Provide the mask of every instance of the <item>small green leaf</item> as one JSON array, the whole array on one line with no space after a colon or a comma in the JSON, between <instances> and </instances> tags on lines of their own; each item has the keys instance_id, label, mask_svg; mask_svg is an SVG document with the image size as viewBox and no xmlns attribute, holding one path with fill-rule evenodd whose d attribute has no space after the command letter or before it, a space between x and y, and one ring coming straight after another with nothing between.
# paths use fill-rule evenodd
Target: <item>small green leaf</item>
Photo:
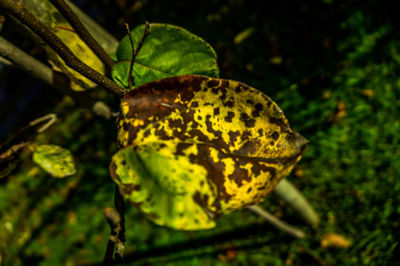
<instances>
[{"instance_id":1,"label":"small green leaf","mask_svg":"<svg viewBox=\"0 0 400 266\"><path fill-rule=\"evenodd\" d=\"M33 147L34 151L33 156L33 161L40 166L48 173L52 176L58 178L63 178L69 176L74 175L76 171L72 155L71 155L70 151L56 145L34 145Z\"/></svg>"},{"instance_id":2,"label":"small green leaf","mask_svg":"<svg viewBox=\"0 0 400 266\"><path fill-rule=\"evenodd\" d=\"M136 58L132 73L133 81L135 87L162 78L187 74L197 74L218 77L219 73L216 54L212 47L201 38L182 28L176 26L165 24L152 23L150 26L150 33ZM120 85L128 88L129 67L132 56L132 48L130 42L129 37L125 36L121 41L118 47L116 54L118 62L114 67L112 71L113 80ZM144 32L144 25L139 25L131 33L135 49L138 46Z\"/></svg>"}]
</instances>

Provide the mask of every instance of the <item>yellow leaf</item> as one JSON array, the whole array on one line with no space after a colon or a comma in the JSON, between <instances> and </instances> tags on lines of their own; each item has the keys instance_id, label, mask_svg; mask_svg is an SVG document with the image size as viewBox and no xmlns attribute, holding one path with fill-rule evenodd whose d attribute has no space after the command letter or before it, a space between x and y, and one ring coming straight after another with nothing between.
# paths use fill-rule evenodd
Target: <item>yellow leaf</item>
<instances>
[{"instance_id":1,"label":"yellow leaf","mask_svg":"<svg viewBox=\"0 0 400 266\"><path fill-rule=\"evenodd\" d=\"M325 234L322 236L321 243L321 247L323 248L327 248L331 247L336 248L347 248L351 246L351 242L343 236L338 234L332 233L328 233L330 234Z\"/></svg>"},{"instance_id":2,"label":"yellow leaf","mask_svg":"<svg viewBox=\"0 0 400 266\"><path fill-rule=\"evenodd\" d=\"M69 24L65 23L66 24L60 24L55 27L55 33L68 47L74 54L76 56L83 62L100 73L105 75L105 67L101 60L97 56L86 44L74 31ZM69 67L65 63L52 49L48 48L46 50L49 60L55 69L59 69L63 72L70 78L71 86L72 90L80 91L92 88L96 86L96 84Z\"/></svg>"},{"instance_id":3,"label":"yellow leaf","mask_svg":"<svg viewBox=\"0 0 400 266\"><path fill-rule=\"evenodd\" d=\"M235 36L234 41L235 44L239 44L243 42L246 39L252 35L254 31L254 29L255 28L251 27L249 28L248 28L239 33Z\"/></svg>"}]
</instances>

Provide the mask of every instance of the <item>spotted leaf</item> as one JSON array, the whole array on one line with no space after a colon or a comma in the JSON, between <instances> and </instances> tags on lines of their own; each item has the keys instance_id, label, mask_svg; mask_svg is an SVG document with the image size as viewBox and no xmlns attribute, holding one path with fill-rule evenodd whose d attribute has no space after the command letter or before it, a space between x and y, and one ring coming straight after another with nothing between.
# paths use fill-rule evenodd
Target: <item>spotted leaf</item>
<instances>
[{"instance_id":1,"label":"spotted leaf","mask_svg":"<svg viewBox=\"0 0 400 266\"><path fill-rule=\"evenodd\" d=\"M158 224L185 230L205 229L213 227L216 219L227 213L247 205L258 203L270 193L282 178L287 176L306 148L307 140L297 133L292 132L282 111L271 99L259 91L240 82L194 75L187 75L163 79L143 85L125 95L121 102L121 111L118 124L118 141L122 149L114 156L110 168L112 176L125 198L136 206Z\"/></svg>"},{"instance_id":2,"label":"spotted leaf","mask_svg":"<svg viewBox=\"0 0 400 266\"><path fill-rule=\"evenodd\" d=\"M101 60L97 56L77 34L68 23L58 23L54 28L54 32L68 47L80 60L101 74L105 74L105 67ZM66 74L69 78L71 87L73 90L80 91L87 89L94 88L97 84L90 80L71 68L67 66L61 57L56 54L51 48L46 47L46 52L50 62L55 70L60 70Z\"/></svg>"},{"instance_id":3,"label":"spotted leaf","mask_svg":"<svg viewBox=\"0 0 400 266\"><path fill-rule=\"evenodd\" d=\"M33 161L37 164L44 170L52 176L58 178L63 178L69 176L74 175L76 171L74 162L71 153L67 150L59 146L55 145L33 145Z\"/></svg>"},{"instance_id":4,"label":"spotted leaf","mask_svg":"<svg viewBox=\"0 0 400 266\"><path fill-rule=\"evenodd\" d=\"M212 47L201 38L180 27L167 24L150 23L150 34L146 39L138 55L136 56L132 74L133 82L135 86L139 86L145 83L159 79L174 76L188 74L200 74L214 77L218 77L219 70L217 65L216 54ZM130 63L132 56L132 48L128 35L121 40L116 53L118 62L113 68L112 74L113 80L121 86L128 88L129 70ZM140 25L131 32L134 47L138 46L144 32L144 25Z\"/></svg>"},{"instance_id":5,"label":"spotted leaf","mask_svg":"<svg viewBox=\"0 0 400 266\"><path fill-rule=\"evenodd\" d=\"M21 0L25 8L26 8L32 13L43 23L47 26L53 29L54 33L59 37L78 58L86 64L100 73L105 75L105 67L101 60L96 55L77 34L72 27L59 11L47 0ZM44 46L48 59L54 70L63 72L68 76L71 88L78 91L93 88L97 85L96 84L66 65L64 61L51 49L47 46ZM92 35L108 53L114 52L116 48L116 42L111 35L94 22L90 18L71 3L67 3L79 17L82 22Z\"/></svg>"}]
</instances>

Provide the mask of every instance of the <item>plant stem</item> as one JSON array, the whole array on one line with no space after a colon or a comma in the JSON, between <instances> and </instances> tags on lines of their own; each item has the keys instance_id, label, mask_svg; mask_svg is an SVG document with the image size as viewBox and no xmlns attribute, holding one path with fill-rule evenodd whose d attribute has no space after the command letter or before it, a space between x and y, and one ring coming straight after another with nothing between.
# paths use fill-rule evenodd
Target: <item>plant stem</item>
<instances>
[{"instance_id":1,"label":"plant stem","mask_svg":"<svg viewBox=\"0 0 400 266\"><path fill-rule=\"evenodd\" d=\"M133 55L131 60L134 64L136 57L140 51L147 37L150 33L150 24L147 20L145 23L145 30L137 48L134 50Z\"/></svg>"},{"instance_id":2,"label":"plant stem","mask_svg":"<svg viewBox=\"0 0 400 266\"><path fill-rule=\"evenodd\" d=\"M125 23L125 28L126 26L127 31L131 46L132 53L132 57L130 63L128 78L128 86L130 92L133 88L132 79L132 75L134 63L134 52L135 50L132 38L131 33L129 26L129 24Z\"/></svg>"},{"instance_id":3,"label":"plant stem","mask_svg":"<svg viewBox=\"0 0 400 266\"><path fill-rule=\"evenodd\" d=\"M40 133L44 131L50 127L51 125L55 123L57 119L57 115L53 113L51 113L49 114L34 120L29 123L30 126L35 126L38 124L43 122L47 120L47 121L44 125L37 129L37 133Z\"/></svg>"},{"instance_id":4,"label":"plant stem","mask_svg":"<svg viewBox=\"0 0 400 266\"><path fill-rule=\"evenodd\" d=\"M79 73L96 83L104 87L116 95L120 96L124 89L109 79L87 65L74 55L70 49L47 27L42 23L26 9L23 7L22 3L15 0L0 0L0 7L19 19L33 31L47 42L65 62L67 66L68 66L75 70Z\"/></svg>"},{"instance_id":5,"label":"plant stem","mask_svg":"<svg viewBox=\"0 0 400 266\"><path fill-rule=\"evenodd\" d=\"M101 113L97 112L95 107L99 105L100 101L97 102L84 91L76 91L72 90L67 76L63 73L53 71L52 69L33 57L29 55L2 37L0 37L0 56L4 57L4 59L9 61L9 65L16 67L26 72L36 78L66 94L72 98L81 106L95 111L95 113L107 119L111 118L111 111ZM105 110L110 108L103 103Z\"/></svg>"},{"instance_id":6,"label":"plant stem","mask_svg":"<svg viewBox=\"0 0 400 266\"><path fill-rule=\"evenodd\" d=\"M71 25L79 36L90 48L101 60L106 66L110 72L115 63L108 54L92 36L77 16L64 0L49 0L67 20Z\"/></svg>"},{"instance_id":7,"label":"plant stem","mask_svg":"<svg viewBox=\"0 0 400 266\"><path fill-rule=\"evenodd\" d=\"M247 207L250 210L261 216L271 224L277 228L285 232L294 237L299 238L305 238L306 234L302 231L296 228L277 218L259 206L255 205L252 205Z\"/></svg>"},{"instance_id":8,"label":"plant stem","mask_svg":"<svg viewBox=\"0 0 400 266\"><path fill-rule=\"evenodd\" d=\"M119 42L119 41L115 39L112 35L98 24L85 13L68 0L65 0L69 6L73 11L79 18L81 22L85 25L85 27L103 48L108 54L115 52L118 46Z\"/></svg>"},{"instance_id":9,"label":"plant stem","mask_svg":"<svg viewBox=\"0 0 400 266\"><path fill-rule=\"evenodd\" d=\"M113 263L113 256L115 247L115 243L119 241L118 236L121 230L121 217L118 212L118 211L111 207L109 207L103 210L103 214L106 218L108 223L109 223L111 232L110 231L110 236L107 245L107 247L103 263L105 265L112 265Z\"/></svg>"},{"instance_id":10,"label":"plant stem","mask_svg":"<svg viewBox=\"0 0 400 266\"><path fill-rule=\"evenodd\" d=\"M281 180L279 184L276 187L273 192L279 197L284 200L309 224L314 228L318 226L319 222L319 218L314 210L307 200L298 189L286 179Z\"/></svg>"},{"instance_id":11,"label":"plant stem","mask_svg":"<svg viewBox=\"0 0 400 266\"><path fill-rule=\"evenodd\" d=\"M51 69L40 61L29 55L9 42L7 40L0 36L0 55L11 62L9 64L15 66L25 71L32 76L41 80L48 84L52 84L53 74Z\"/></svg>"},{"instance_id":12,"label":"plant stem","mask_svg":"<svg viewBox=\"0 0 400 266\"><path fill-rule=\"evenodd\" d=\"M130 30L129 26L126 22L125 24L128 34L131 45L132 52L132 56L129 69L128 80L128 84L129 90L132 90L133 89L132 80L132 76L133 68L136 57L141 49L143 45L145 40L150 33L149 27L151 26L147 20L145 23L145 30L143 35L141 39L137 48L135 50L134 46Z\"/></svg>"},{"instance_id":13,"label":"plant stem","mask_svg":"<svg viewBox=\"0 0 400 266\"><path fill-rule=\"evenodd\" d=\"M120 216L120 231L118 232L117 239L118 239L117 244L116 252L115 256L116 260L119 260L123 258L125 246L125 240L126 242L125 235L125 216L124 218L125 212L125 202L122 195L121 194L117 185L115 185L114 202L115 208L118 212Z\"/></svg>"},{"instance_id":14,"label":"plant stem","mask_svg":"<svg viewBox=\"0 0 400 266\"><path fill-rule=\"evenodd\" d=\"M27 138L42 132L51 126L57 119L57 115L53 113L51 113L36 119L32 121L28 124L21 128L19 130L3 143L0 146L0 152L7 150L12 144L22 139ZM26 138L27 132L30 133Z\"/></svg>"}]
</instances>

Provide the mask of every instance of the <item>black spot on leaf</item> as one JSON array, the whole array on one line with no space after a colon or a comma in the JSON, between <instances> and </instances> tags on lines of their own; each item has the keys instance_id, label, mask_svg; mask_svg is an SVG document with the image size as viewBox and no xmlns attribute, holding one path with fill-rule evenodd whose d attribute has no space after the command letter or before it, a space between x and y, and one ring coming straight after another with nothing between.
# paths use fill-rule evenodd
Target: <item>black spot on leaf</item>
<instances>
[{"instance_id":1,"label":"black spot on leaf","mask_svg":"<svg viewBox=\"0 0 400 266\"><path fill-rule=\"evenodd\" d=\"M254 127L255 125L255 120L247 115L246 113L241 113L240 118L240 120L244 122L246 127Z\"/></svg>"},{"instance_id":2,"label":"black spot on leaf","mask_svg":"<svg viewBox=\"0 0 400 266\"><path fill-rule=\"evenodd\" d=\"M271 136L272 139L276 141L276 139L277 141L279 137L279 133L275 131L274 131L272 135Z\"/></svg>"},{"instance_id":3,"label":"black spot on leaf","mask_svg":"<svg viewBox=\"0 0 400 266\"><path fill-rule=\"evenodd\" d=\"M225 116L225 121L228 122L232 122L232 119L234 116L235 115L234 112L228 111L226 118Z\"/></svg>"},{"instance_id":4,"label":"black spot on leaf","mask_svg":"<svg viewBox=\"0 0 400 266\"><path fill-rule=\"evenodd\" d=\"M219 85L219 82L216 80L212 79L213 80L209 80L207 83L207 87L215 87Z\"/></svg>"}]
</instances>

